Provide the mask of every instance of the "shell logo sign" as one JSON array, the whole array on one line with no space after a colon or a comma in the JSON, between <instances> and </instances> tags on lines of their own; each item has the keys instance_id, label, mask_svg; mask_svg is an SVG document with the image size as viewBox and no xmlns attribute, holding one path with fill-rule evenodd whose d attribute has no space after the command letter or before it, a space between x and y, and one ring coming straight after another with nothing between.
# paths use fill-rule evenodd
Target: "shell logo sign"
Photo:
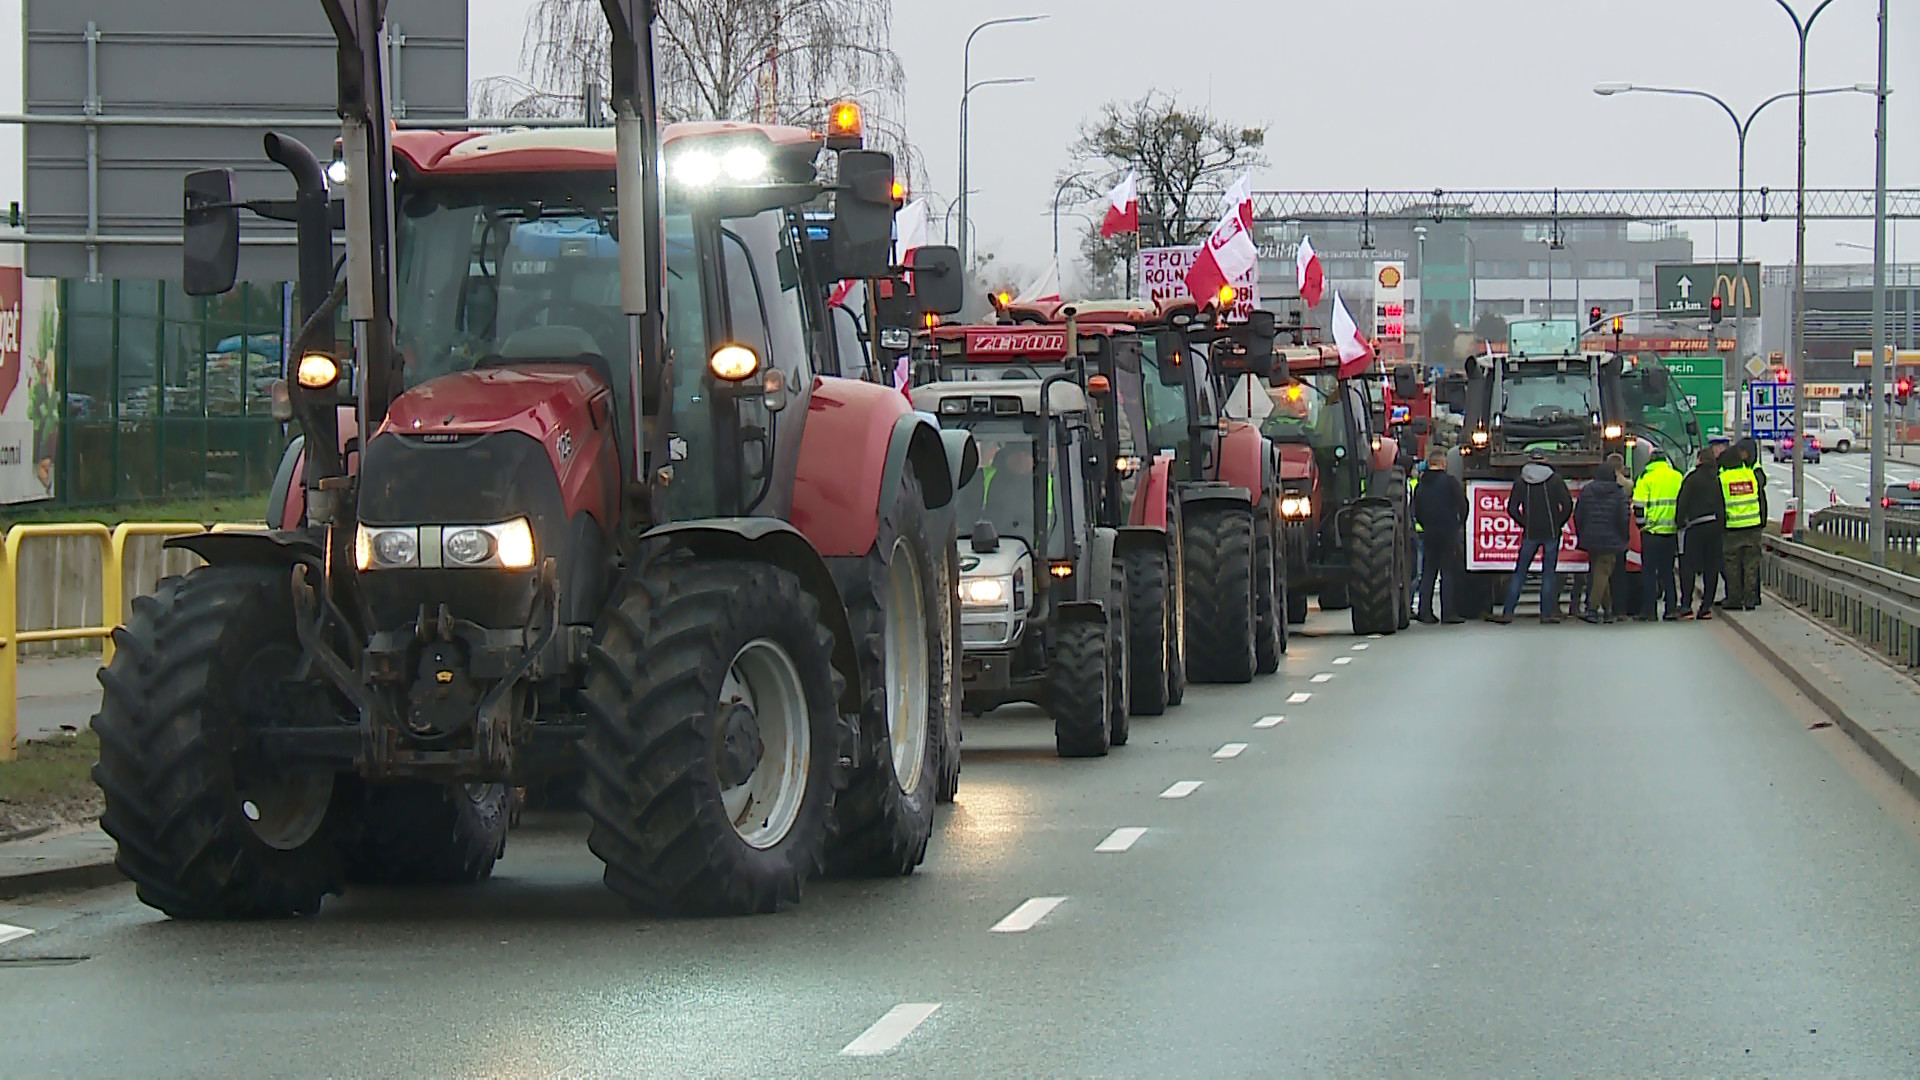
<instances>
[{"instance_id":1,"label":"shell logo sign","mask_svg":"<svg viewBox=\"0 0 1920 1080\"><path fill-rule=\"evenodd\" d=\"M1403 273L1397 265L1392 263L1387 263L1380 266L1377 277L1378 283L1384 289L1397 289L1401 286L1403 279Z\"/></svg>"}]
</instances>

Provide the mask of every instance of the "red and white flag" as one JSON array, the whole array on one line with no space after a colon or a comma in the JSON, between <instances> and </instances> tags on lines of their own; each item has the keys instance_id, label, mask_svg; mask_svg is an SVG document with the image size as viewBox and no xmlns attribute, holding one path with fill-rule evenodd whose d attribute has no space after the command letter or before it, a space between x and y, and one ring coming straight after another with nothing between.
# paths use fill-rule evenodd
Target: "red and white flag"
<instances>
[{"instance_id":1,"label":"red and white flag","mask_svg":"<svg viewBox=\"0 0 1920 1080\"><path fill-rule=\"evenodd\" d=\"M902 208L895 216L895 241L893 253L893 264L897 266L906 264L908 253L928 245L930 230L930 209L925 199L917 199Z\"/></svg>"},{"instance_id":2,"label":"red and white flag","mask_svg":"<svg viewBox=\"0 0 1920 1080\"><path fill-rule=\"evenodd\" d=\"M1108 196L1108 205L1101 226L1101 236L1106 237L1127 233L1139 233L1139 214L1137 190L1138 181L1137 172L1130 172Z\"/></svg>"},{"instance_id":3,"label":"red and white flag","mask_svg":"<svg viewBox=\"0 0 1920 1080\"><path fill-rule=\"evenodd\" d=\"M910 360L908 355L903 354L897 359L893 374L895 388L910 398Z\"/></svg>"},{"instance_id":4,"label":"red and white flag","mask_svg":"<svg viewBox=\"0 0 1920 1080\"><path fill-rule=\"evenodd\" d=\"M1324 271L1321 261L1312 246L1309 238L1303 237L1297 251L1296 260L1296 275L1299 294L1306 308L1311 309L1317 306L1324 294Z\"/></svg>"},{"instance_id":5,"label":"red and white flag","mask_svg":"<svg viewBox=\"0 0 1920 1080\"><path fill-rule=\"evenodd\" d=\"M858 309L864 308L864 281L859 279L846 279L837 283L831 291L828 300L828 307L837 307L845 305ZM856 298L856 292L862 294Z\"/></svg>"},{"instance_id":6,"label":"red and white flag","mask_svg":"<svg viewBox=\"0 0 1920 1080\"><path fill-rule=\"evenodd\" d=\"M1350 378L1362 373L1372 364L1374 357L1373 349L1359 333L1357 324L1348 311L1341 296L1336 292L1333 307L1332 328L1340 360L1337 377L1344 379Z\"/></svg>"},{"instance_id":7,"label":"red and white flag","mask_svg":"<svg viewBox=\"0 0 1920 1080\"><path fill-rule=\"evenodd\" d=\"M1224 198L1225 206L1237 209L1243 225L1251 231L1253 223L1253 199L1250 173L1240 177L1230 186Z\"/></svg>"},{"instance_id":8,"label":"red and white flag","mask_svg":"<svg viewBox=\"0 0 1920 1080\"><path fill-rule=\"evenodd\" d=\"M1014 298L1013 303L1025 305L1056 302L1062 300L1059 279L1059 268L1057 262L1052 262L1040 277L1023 288L1021 292Z\"/></svg>"},{"instance_id":9,"label":"red and white flag","mask_svg":"<svg viewBox=\"0 0 1920 1080\"><path fill-rule=\"evenodd\" d=\"M1203 305L1218 298L1223 287L1250 274L1258 266L1258 250L1240 204L1230 200L1221 217L1185 274L1188 293Z\"/></svg>"}]
</instances>

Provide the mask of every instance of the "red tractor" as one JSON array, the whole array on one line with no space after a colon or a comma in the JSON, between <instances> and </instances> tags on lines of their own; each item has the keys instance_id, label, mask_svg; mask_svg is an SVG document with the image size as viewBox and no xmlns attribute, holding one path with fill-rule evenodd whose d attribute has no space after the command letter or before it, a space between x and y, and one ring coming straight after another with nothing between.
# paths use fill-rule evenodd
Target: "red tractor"
<instances>
[{"instance_id":1,"label":"red tractor","mask_svg":"<svg viewBox=\"0 0 1920 1080\"><path fill-rule=\"evenodd\" d=\"M1413 591L1414 537L1401 444L1386 434L1386 416L1375 376L1340 377L1340 357L1334 348L1305 341L1276 351L1287 372L1271 392L1274 409L1263 422L1262 431L1279 446L1285 492L1280 503L1286 526L1290 622L1305 622L1308 592L1317 592L1322 611L1350 609L1354 633L1392 633L1409 625ZM1410 397L1409 372L1396 373L1399 391Z\"/></svg>"},{"instance_id":2,"label":"red tractor","mask_svg":"<svg viewBox=\"0 0 1920 1080\"><path fill-rule=\"evenodd\" d=\"M1196 682L1235 683L1277 670L1287 647L1287 577L1281 549L1279 457L1274 446L1236 408L1231 393L1269 374L1274 330L1271 314L1258 311L1249 323L1230 324L1186 299L1153 304L1138 300L1106 300L1010 308L1007 315L1017 321L1058 323L1069 305L1082 325L1120 323L1140 330L1150 443L1156 455L1171 457L1170 478L1178 506L1184 582L1182 611L1186 674Z\"/></svg>"},{"instance_id":3,"label":"red tractor","mask_svg":"<svg viewBox=\"0 0 1920 1080\"><path fill-rule=\"evenodd\" d=\"M227 170L196 172L186 180L184 286L204 296L234 284L241 207L296 220L304 314L284 397L305 436L271 530L176 539L208 563L139 601L105 673L97 778L120 867L145 902L178 918L226 919L309 913L350 881L467 883L486 877L505 844L506 788L576 768L607 886L640 908L677 915L767 912L795 899L814 873L907 874L924 858L948 745L952 528L941 512L973 467L965 435L946 436L893 389L831 376L823 282L889 275L893 161L859 147L857 110L836 108L831 132L721 122L657 128L650 96L652 9L644 0L611 0L614 129L393 134L385 106L379 0L322 0L338 39L346 275L336 284L326 177L311 151L268 135L267 154L291 171L299 194L290 204L237 203ZM958 308L958 276L922 275L922 301ZM824 243L802 228L804 209L831 201ZM335 347L332 316L345 300L353 346Z\"/></svg>"}]
</instances>

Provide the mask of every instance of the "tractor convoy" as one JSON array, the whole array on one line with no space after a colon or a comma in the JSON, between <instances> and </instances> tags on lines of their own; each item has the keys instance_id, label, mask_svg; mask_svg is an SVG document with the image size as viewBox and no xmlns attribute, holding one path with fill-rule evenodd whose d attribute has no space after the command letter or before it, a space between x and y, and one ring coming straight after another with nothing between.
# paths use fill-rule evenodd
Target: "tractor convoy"
<instances>
[{"instance_id":1,"label":"tractor convoy","mask_svg":"<svg viewBox=\"0 0 1920 1080\"><path fill-rule=\"evenodd\" d=\"M646 912L686 915L768 913L797 900L809 877L910 875L926 856L938 806L959 791L962 718L1022 700L1050 713L1062 757L1098 756L1128 742L1130 719L1179 705L1189 681L1238 683L1277 669L1308 582L1352 597L1356 630L1390 632L1406 603L1404 481L1382 458L1364 386L1276 356L1271 315L1232 326L1193 304L1092 303L1006 312L989 325L935 326L962 307L962 268L951 248L890 257L900 193L890 155L864 147L858 106L833 105L826 131L728 121L658 126L652 99L652 4L605 0L613 74L613 128L400 132L386 107L382 0L321 0L338 41L339 152L330 168L297 140L268 134L264 152L293 179L292 200L240 200L225 167L186 177L182 285L194 296L227 292L237 280L242 210L295 225L302 318L274 408L296 426L263 529L173 538L206 563L136 602L103 677L98 780L119 865L144 902L180 919L232 919L309 914L350 884L466 884L487 878L505 848L518 790L567 787L585 813L607 887ZM1239 387L1287 401L1309 393L1336 433L1302 458L1288 429L1266 437L1226 399Z\"/></svg>"}]
</instances>

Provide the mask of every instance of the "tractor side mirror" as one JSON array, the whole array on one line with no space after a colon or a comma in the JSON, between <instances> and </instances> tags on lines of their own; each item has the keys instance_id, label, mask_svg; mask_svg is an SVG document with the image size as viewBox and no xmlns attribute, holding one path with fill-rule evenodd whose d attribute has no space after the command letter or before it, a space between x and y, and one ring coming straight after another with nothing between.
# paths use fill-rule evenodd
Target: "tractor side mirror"
<instances>
[{"instance_id":1,"label":"tractor side mirror","mask_svg":"<svg viewBox=\"0 0 1920 1080\"><path fill-rule=\"evenodd\" d=\"M1419 385L1413 369L1405 365L1394 368L1392 375L1392 387L1395 398L1401 400L1411 400L1419 395Z\"/></svg>"},{"instance_id":2,"label":"tractor side mirror","mask_svg":"<svg viewBox=\"0 0 1920 1080\"><path fill-rule=\"evenodd\" d=\"M960 256L956 248L949 246L931 246L919 248L909 253L908 260L913 273L914 294L921 311L941 315L960 313L964 306L964 290Z\"/></svg>"},{"instance_id":3,"label":"tractor side mirror","mask_svg":"<svg viewBox=\"0 0 1920 1080\"><path fill-rule=\"evenodd\" d=\"M239 209L232 199L232 171L227 169L208 169L188 174L184 182L184 197L182 247L182 287L189 296L208 296L226 293L235 286L239 249Z\"/></svg>"},{"instance_id":4,"label":"tractor side mirror","mask_svg":"<svg viewBox=\"0 0 1920 1080\"><path fill-rule=\"evenodd\" d=\"M892 195L894 178L893 156L882 151L850 150L839 154L839 177L830 242L834 270L842 279L871 279L885 277L890 272L894 207Z\"/></svg>"},{"instance_id":5,"label":"tractor side mirror","mask_svg":"<svg viewBox=\"0 0 1920 1080\"><path fill-rule=\"evenodd\" d=\"M1445 376L1436 388L1436 399L1448 407L1454 414L1465 414L1467 404L1467 381L1463 376L1456 374Z\"/></svg>"},{"instance_id":6,"label":"tractor side mirror","mask_svg":"<svg viewBox=\"0 0 1920 1080\"><path fill-rule=\"evenodd\" d=\"M1669 372L1663 367L1649 367L1645 370L1644 379L1645 391L1650 403L1659 406L1664 406L1667 402L1670 389Z\"/></svg>"},{"instance_id":7,"label":"tractor side mirror","mask_svg":"<svg viewBox=\"0 0 1920 1080\"><path fill-rule=\"evenodd\" d=\"M1184 387L1187 380L1187 367L1185 355L1185 335L1179 330L1161 330L1154 334L1157 376L1161 385L1168 387Z\"/></svg>"}]
</instances>

